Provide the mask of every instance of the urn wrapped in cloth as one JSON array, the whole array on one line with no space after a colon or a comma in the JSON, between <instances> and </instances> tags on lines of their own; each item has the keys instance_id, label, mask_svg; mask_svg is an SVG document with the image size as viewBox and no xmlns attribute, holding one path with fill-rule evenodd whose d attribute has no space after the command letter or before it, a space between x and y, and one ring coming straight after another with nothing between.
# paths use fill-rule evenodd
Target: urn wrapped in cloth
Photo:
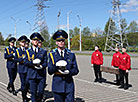
<instances>
[{"instance_id":1,"label":"urn wrapped in cloth","mask_svg":"<svg viewBox=\"0 0 138 102\"><path fill-rule=\"evenodd\" d=\"M104 72L110 73L113 74L121 74L119 72L119 68L110 67L102 66L101 66L100 70Z\"/></svg>"}]
</instances>

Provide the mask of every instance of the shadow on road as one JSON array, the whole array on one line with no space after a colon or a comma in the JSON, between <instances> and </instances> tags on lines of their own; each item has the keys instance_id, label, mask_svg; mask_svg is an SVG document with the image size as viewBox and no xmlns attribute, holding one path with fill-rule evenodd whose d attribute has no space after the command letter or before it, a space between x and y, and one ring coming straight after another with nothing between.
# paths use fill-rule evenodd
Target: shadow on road
<instances>
[{"instance_id":1,"label":"shadow on road","mask_svg":"<svg viewBox=\"0 0 138 102\"><path fill-rule=\"evenodd\" d=\"M53 94L51 91L45 90L43 100L44 98L44 102L54 102L54 100L52 99L53 100L45 101L48 99L53 98ZM84 98L76 97L74 101L75 102L84 102L86 101L82 99Z\"/></svg>"},{"instance_id":2,"label":"shadow on road","mask_svg":"<svg viewBox=\"0 0 138 102\"><path fill-rule=\"evenodd\" d=\"M114 82L109 81L105 80L107 81L102 82L105 83L113 85L117 85L116 82L116 80L114 80ZM128 84L129 89L131 86L132 88L132 84ZM118 84L118 86L119 86L119 85Z\"/></svg>"}]
</instances>

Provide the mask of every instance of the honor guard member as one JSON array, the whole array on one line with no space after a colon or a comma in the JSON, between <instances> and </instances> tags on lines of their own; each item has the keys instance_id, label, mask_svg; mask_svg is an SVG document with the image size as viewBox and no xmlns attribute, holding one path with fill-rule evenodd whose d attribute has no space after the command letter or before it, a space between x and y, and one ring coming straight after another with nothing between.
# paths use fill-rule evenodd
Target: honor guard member
<instances>
[{"instance_id":1,"label":"honor guard member","mask_svg":"<svg viewBox=\"0 0 138 102\"><path fill-rule=\"evenodd\" d=\"M131 70L131 60L130 56L126 53L126 47L125 44L122 48L122 53L120 57L120 63L119 67L120 77L121 78L120 81L121 86L119 88L129 89L127 88L129 88L128 81L128 71ZM126 82L124 85L124 79L125 77L125 82Z\"/></svg>"},{"instance_id":2,"label":"honor guard member","mask_svg":"<svg viewBox=\"0 0 138 102\"><path fill-rule=\"evenodd\" d=\"M27 40L25 44L25 49L27 50L29 47L30 40L27 38Z\"/></svg>"},{"instance_id":3,"label":"honor guard member","mask_svg":"<svg viewBox=\"0 0 138 102\"><path fill-rule=\"evenodd\" d=\"M95 77L96 77L94 81L95 82L100 82L101 84L102 80L102 74L100 70L100 67L103 63L103 56L101 52L99 51L99 47L97 44L95 47L95 52L92 53L91 60L91 64L94 68Z\"/></svg>"},{"instance_id":4,"label":"honor guard member","mask_svg":"<svg viewBox=\"0 0 138 102\"><path fill-rule=\"evenodd\" d=\"M75 54L71 52L71 51L66 48L65 47L65 39L69 38L68 37L67 33L63 30L58 30L58 31L54 33L53 38L55 40L58 47L49 54L48 72L50 75L54 75L53 78L52 86L52 90L54 94L54 102L74 102L74 87L73 76L77 75L79 72L76 60Z\"/></svg>"},{"instance_id":5,"label":"honor guard member","mask_svg":"<svg viewBox=\"0 0 138 102\"><path fill-rule=\"evenodd\" d=\"M17 49L16 48L15 56L15 60L18 64L19 62L18 66L18 70L17 70L19 74L21 84L21 88L20 89L22 93L22 96L23 102L27 102L27 98L26 93L27 95L26 85L27 73L28 69L26 65L25 67L24 61L25 57L25 44L27 40L27 37L24 35L22 36L18 39L20 47Z\"/></svg>"},{"instance_id":6,"label":"honor guard member","mask_svg":"<svg viewBox=\"0 0 138 102\"><path fill-rule=\"evenodd\" d=\"M113 55L111 65L113 67L118 68L120 64L120 59L121 53L119 51L119 47L116 47L115 50L116 51ZM120 75L116 74L116 84L119 85L120 85Z\"/></svg>"},{"instance_id":7,"label":"honor guard member","mask_svg":"<svg viewBox=\"0 0 138 102\"><path fill-rule=\"evenodd\" d=\"M14 47L14 44L16 40L14 37L12 37L8 40L9 44L9 47L5 48L4 58L7 59L7 68L9 79L9 81L7 89L10 93L13 93L13 95L17 95L14 87L14 82L16 78L17 72L17 64L14 59L16 47Z\"/></svg>"},{"instance_id":8,"label":"honor guard member","mask_svg":"<svg viewBox=\"0 0 138 102\"><path fill-rule=\"evenodd\" d=\"M28 69L27 77L28 77L30 87L31 97L32 102L41 102L41 101L43 97L44 90L46 81L46 75L47 59L47 52L41 48L38 47L38 42L40 39L40 34L36 32L34 33L30 36L30 38L32 41L32 47L30 49L26 50L25 65L27 65Z\"/></svg>"},{"instance_id":9,"label":"honor guard member","mask_svg":"<svg viewBox=\"0 0 138 102\"><path fill-rule=\"evenodd\" d=\"M38 43L38 47L41 48L42 47L42 43L44 40L42 36L41 35L39 42Z\"/></svg>"}]
</instances>

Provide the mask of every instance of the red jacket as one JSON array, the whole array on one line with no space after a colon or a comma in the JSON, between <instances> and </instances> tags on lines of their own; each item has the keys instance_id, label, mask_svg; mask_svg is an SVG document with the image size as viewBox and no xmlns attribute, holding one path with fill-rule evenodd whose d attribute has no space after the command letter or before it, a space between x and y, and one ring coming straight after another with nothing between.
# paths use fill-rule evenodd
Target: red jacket
<instances>
[{"instance_id":1,"label":"red jacket","mask_svg":"<svg viewBox=\"0 0 138 102\"><path fill-rule=\"evenodd\" d=\"M120 59L121 53L119 52L117 52L113 54L111 65L117 67L120 65Z\"/></svg>"},{"instance_id":2,"label":"red jacket","mask_svg":"<svg viewBox=\"0 0 138 102\"><path fill-rule=\"evenodd\" d=\"M103 63L103 57L102 53L98 50L96 50L96 51L92 53L91 60L91 64L102 65Z\"/></svg>"},{"instance_id":3,"label":"red jacket","mask_svg":"<svg viewBox=\"0 0 138 102\"><path fill-rule=\"evenodd\" d=\"M125 52L126 53L121 54L120 58L120 62L119 69L126 70L131 70L131 60L129 55Z\"/></svg>"}]
</instances>

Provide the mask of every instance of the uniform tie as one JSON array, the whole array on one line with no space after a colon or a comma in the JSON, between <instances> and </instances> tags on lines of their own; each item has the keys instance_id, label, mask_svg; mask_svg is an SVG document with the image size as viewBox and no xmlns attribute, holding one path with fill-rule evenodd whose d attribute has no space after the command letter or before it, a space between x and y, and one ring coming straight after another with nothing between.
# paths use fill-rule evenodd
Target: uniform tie
<instances>
[{"instance_id":1,"label":"uniform tie","mask_svg":"<svg viewBox=\"0 0 138 102\"><path fill-rule=\"evenodd\" d=\"M37 49L35 47L35 55L37 53Z\"/></svg>"},{"instance_id":2,"label":"uniform tie","mask_svg":"<svg viewBox=\"0 0 138 102\"><path fill-rule=\"evenodd\" d=\"M63 51L61 51L61 56L63 59Z\"/></svg>"},{"instance_id":3,"label":"uniform tie","mask_svg":"<svg viewBox=\"0 0 138 102\"><path fill-rule=\"evenodd\" d=\"M23 48L23 51L25 51L25 48Z\"/></svg>"}]
</instances>

